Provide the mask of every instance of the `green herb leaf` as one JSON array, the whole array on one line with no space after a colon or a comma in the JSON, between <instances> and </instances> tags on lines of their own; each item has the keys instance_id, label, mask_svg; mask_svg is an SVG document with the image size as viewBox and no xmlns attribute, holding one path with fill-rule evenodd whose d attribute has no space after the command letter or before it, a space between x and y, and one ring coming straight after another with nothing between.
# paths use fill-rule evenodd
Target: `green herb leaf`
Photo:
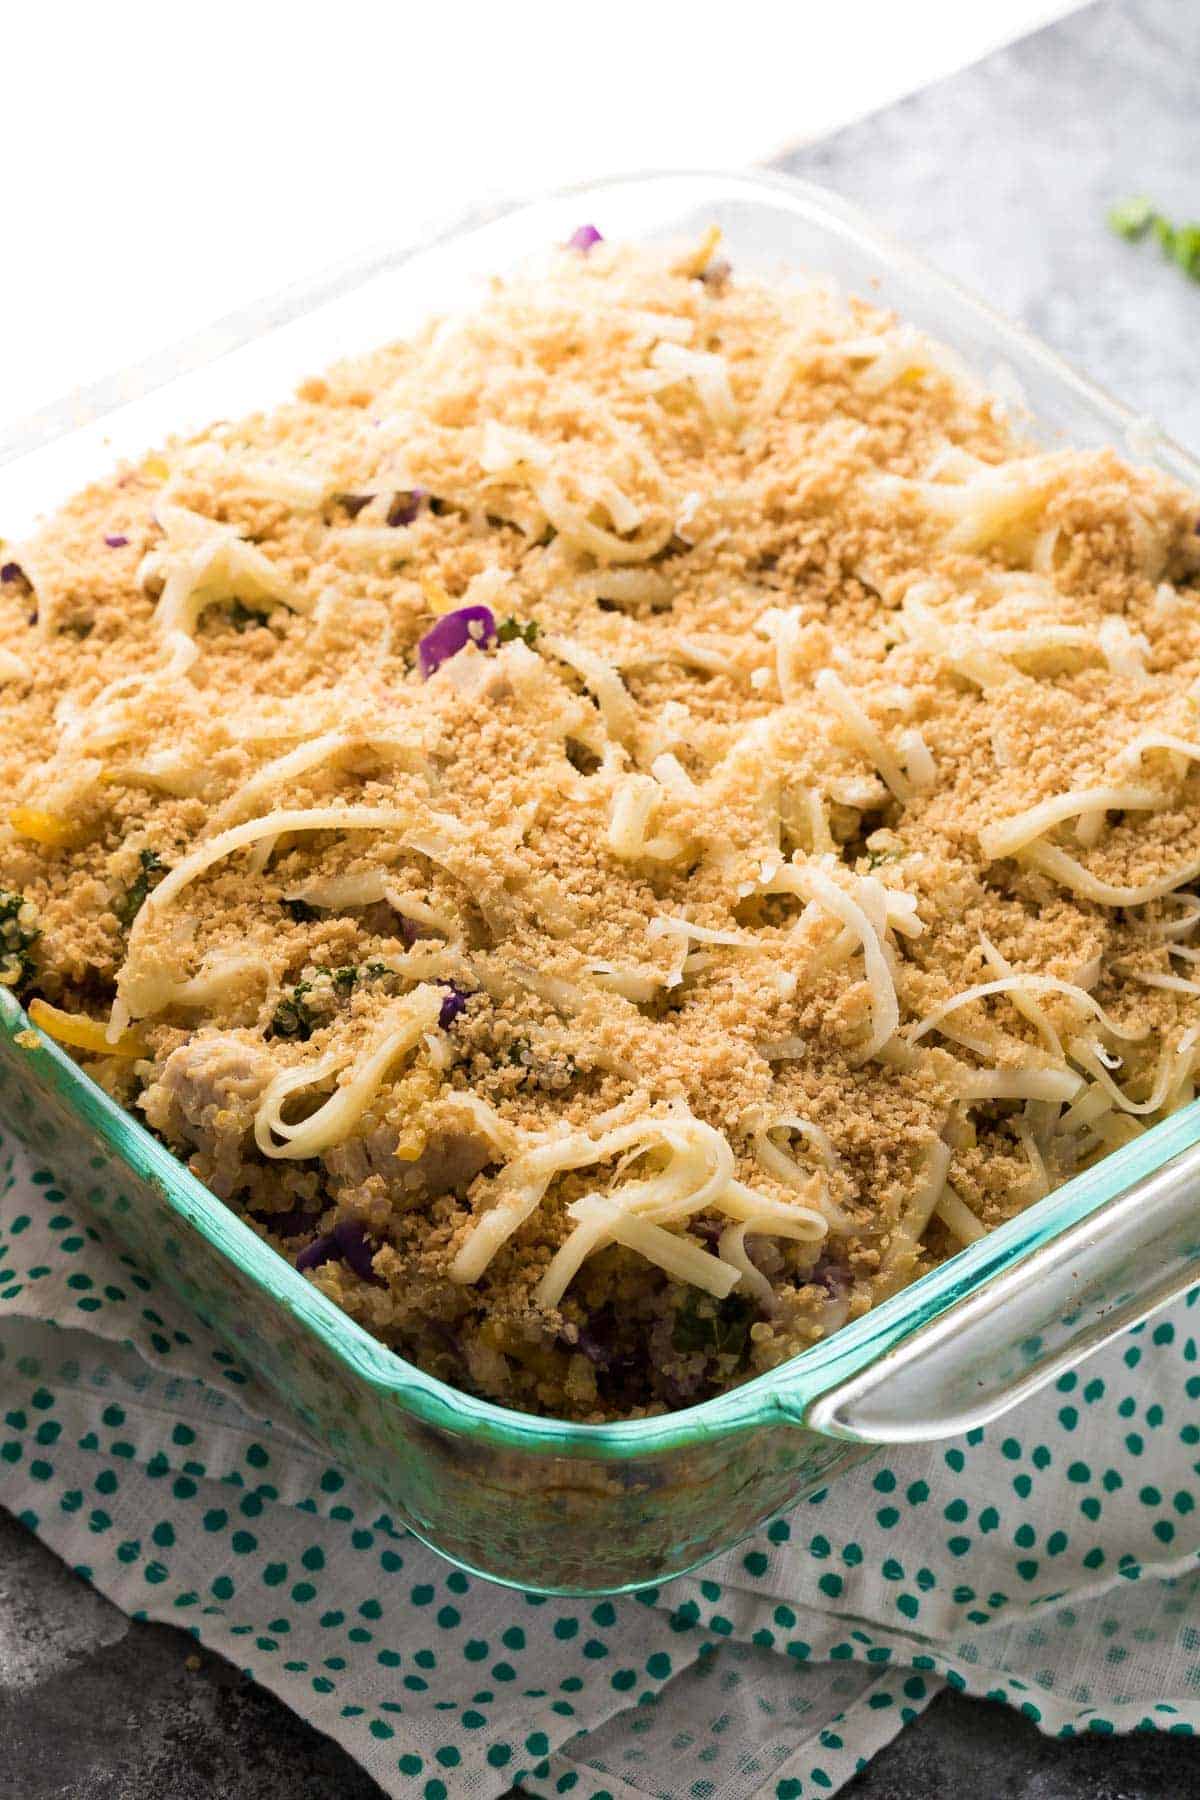
<instances>
[{"instance_id":1,"label":"green herb leaf","mask_svg":"<svg viewBox=\"0 0 1200 1800\"><path fill-rule=\"evenodd\" d=\"M535 644L539 629L537 622L532 620L522 622L511 616L498 625L496 636L499 643L507 643L519 638L530 648Z\"/></svg>"},{"instance_id":2,"label":"green herb leaf","mask_svg":"<svg viewBox=\"0 0 1200 1800\"><path fill-rule=\"evenodd\" d=\"M267 1035L305 1041L310 1038L319 1021L317 1013L306 1004L305 995L312 990L313 984L307 981L299 981L278 1003L269 1025Z\"/></svg>"},{"instance_id":3,"label":"green herb leaf","mask_svg":"<svg viewBox=\"0 0 1200 1800\"><path fill-rule=\"evenodd\" d=\"M740 1358L745 1352L750 1327L755 1315L754 1304L742 1296L732 1295L720 1302L697 1290L690 1290L676 1311L672 1335L672 1347L682 1353L703 1353L709 1356L734 1356Z\"/></svg>"},{"instance_id":4,"label":"green herb leaf","mask_svg":"<svg viewBox=\"0 0 1200 1800\"><path fill-rule=\"evenodd\" d=\"M128 931L151 890L168 870L168 866L154 849L144 849L139 853L140 871L126 892L114 905L113 910L123 927Z\"/></svg>"},{"instance_id":5,"label":"green herb leaf","mask_svg":"<svg viewBox=\"0 0 1200 1800\"><path fill-rule=\"evenodd\" d=\"M1143 197L1119 201L1109 212L1108 221L1112 230L1133 243L1152 234L1166 257L1173 261L1191 279L1200 281L1200 223L1190 222L1177 226L1159 212Z\"/></svg>"},{"instance_id":6,"label":"green herb leaf","mask_svg":"<svg viewBox=\"0 0 1200 1800\"><path fill-rule=\"evenodd\" d=\"M1142 196L1119 200L1109 211L1108 222L1111 229L1118 235L1130 241L1137 241L1146 235L1157 216L1151 202Z\"/></svg>"},{"instance_id":7,"label":"green herb leaf","mask_svg":"<svg viewBox=\"0 0 1200 1800\"><path fill-rule=\"evenodd\" d=\"M259 627L266 623L268 615L265 611L259 611L248 607L240 600L235 598L229 605L228 616L235 629L241 634L252 627Z\"/></svg>"},{"instance_id":8,"label":"green herb leaf","mask_svg":"<svg viewBox=\"0 0 1200 1800\"><path fill-rule=\"evenodd\" d=\"M376 980L396 973L389 965L377 961L358 966L346 965L334 968L318 964L318 972L328 976L336 993L343 998L349 995L358 983L369 980Z\"/></svg>"},{"instance_id":9,"label":"green herb leaf","mask_svg":"<svg viewBox=\"0 0 1200 1800\"><path fill-rule=\"evenodd\" d=\"M1200 280L1200 225L1189 224L1179 228L1175 231L1170 253L1175 261L1191 279Z\"/></svg>"},{"instance_id":10,"label":"green herb leaf","mask_svg":"<svg viewBox=\"0 0 1200 1800\"><path fill-rule=\"evenodd\" d=\"M508 1046L495 1050L496 1063L506 1063L520 1069L522 1085L547 1091L560 1090L570 1084L578 1073L578 1064L570 1052L556 1051L547 1058L539 1057L528 1039L516 1038Z\"/></svg>"},{"instance_id":11,"label":"green herb leaf","mask_svg":"<svg viewBox=\"0 0 1200 1800\"><path fill-rule=\"evenodd\" d=\"M18 893L0 888L0 986L16 989L24 987L32 978L36 967L28 951L40 935L36 912L32 904Z\"/></svg>"}]
</instances>

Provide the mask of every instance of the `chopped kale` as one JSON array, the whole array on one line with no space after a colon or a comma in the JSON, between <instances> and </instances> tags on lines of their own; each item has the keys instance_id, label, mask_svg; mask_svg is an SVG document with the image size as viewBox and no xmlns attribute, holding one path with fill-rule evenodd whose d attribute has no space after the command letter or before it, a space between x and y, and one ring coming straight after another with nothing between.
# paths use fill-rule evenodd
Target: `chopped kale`
<instances>
[{"instance_id":1,"label":"chopped kale","mask_svg":"<svg viewBox=\"0 0 1200 1800\"><path fill-rule=\"evenodd\" d=\"M360 965L344 965L334 969L318 964L318 972L328 975L335 992L341 997L347 997L359 982L380 979L396 972L386 964L376 961Z\"/></svg>"},{"instance_id":2,"label":"chopped kale","mask_svg":"<svg viewBox=\"0 0 1200 1800\"><path fill-rule=\"evenodd\" d=\"M34 972L34 962L28 952L40 934L34 907L18 893L0 888L0 985L19 990L29 982Z\"/></svg>"},{"instance_id":3,"label":"chopped kale","mask_svg":"<svg viewBox=\"0 0 1200 1800\"><path fill-rule=\"evenodd\" d=\"M241 634L248 629L264 625L268 616L266 612L247 607L241 600L234 598L228 607L228 616L235 629Z\"/></svg>"},{"instance_id":4,"label":"chopped kale","mask_svg":"<svg viewBox=\"0 0 1200 1800\"><path fill-rule=\"evenodd\" d=\"M305 997L312 989L313 983L301 980L279 1002L271 1019L267 1035L272 1036L307 1041L319 1022L319 1015L307 1003Z\"/></svg>"},{"instance_id":5,"label":"chopped kale","mask_svg":"<svg viewBox=\"0 0 1200 1800\"><path fill-rule=\"evenodd\" d=\"M503 644L519 638L528 646L532 647L536 640L539 628L536 620L520 621L511 615L498 626L496 634L498 642Z\"/></svg>"},{"instance_id":6,"label":"chopped kale","mask_svg":"<svg viewBox=\"0 0 1200 1800\"><path fill-rule=\"evenodd\" d=\"M531 1071L535 1068L537 1060L532 1046L528 1039L519 1038L514 1040L503 1053L503 1059L509 1063ZM560 1052L555 1055L554 1061L572 1074L577 1073L577 1065L574 1058L568 1052Z\"/></svg>"},{"instance_id":7,"label":"chopped kale","mask_svg":"<svg viewBox=\"0 0 1200 1800\"><path fill-rule=\"evenodd\" d=\"M1123 200L1114 205L1108 215L1109 228L1128 241L1136 243L1152 233L1166 257L1172 261L1191 279L1200 281L1200 223L1190 222L1176 225L1159 212L1145 196Z\"/></svg>"},{"instance_id":8,"label":"chopped kale","mask_svg":"<svg viewBox=\"0 0 1200 1800\"><path fill-rule=\"evenodd\" d=\"M740 1358L745 1352L750 1327L755 1315L753 1304L743 1297L732 1295L720 1302L694 1289L690 1291L676 1311L672 1336L673 1349L683 1353L701 1352L709 1356L734 1356Z\"/></svg>"},{"instance_id":9,"label":"chopped kale","mask_svg":"<svg viewBox=\"0 0 1200 1800\"><path fill-rule=\"evenodd\" d=\"M1137 241L1146 235L1156 217L1156 212L1151 202L1143 196L1120 200L1109 210L1108 223L1114 232L1130 241Z\"/></svg>"},{"instance_id":10,"label":"chopped kale","mask_svg":"<svg viewBox=\"0 0 1200 1800\"><path fill-rule=\"evenodd\" d=\"M1165 255L1192 279L1200 281L1200 225L1192 222L1183 225L1175 226L1159 216L1154 223L1155 236Z\"/></svg>"},{"instance_id":11,"label":"chopped kale","mask_svg":"<svg viewBox=\"0 0 1200 1800\"><path fill-rule=\"evenodd\" d=\"M114 904L113 911L124 928L129 930L151 890L167 871L168 866L154 849L144 849L139 853L140 871L124 895Z\"/></svg>"},{"instance_id":12,"label":"chopped kale","mask_svg":"<svg viewBox=\"0 0 1200 1800\"><path fill-rule=\"evenodd\" d=\"M520 1070L522 1084L544 1091L561 1091L569 1086L579 1072L576 1060L566 1051L556 1051L550 1056L540 1057L528 1039L516 1038L508 1045L495 1051L495 1060L514 1066Z\"/></svg>"}]
</instances>

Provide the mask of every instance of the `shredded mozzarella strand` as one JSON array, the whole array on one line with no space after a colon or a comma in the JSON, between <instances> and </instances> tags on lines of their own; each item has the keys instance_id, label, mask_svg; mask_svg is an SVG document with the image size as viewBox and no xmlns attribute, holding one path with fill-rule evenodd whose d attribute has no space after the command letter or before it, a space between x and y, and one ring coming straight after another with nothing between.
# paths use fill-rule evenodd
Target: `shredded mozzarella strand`
<instances>
[{"instance_id":1,"label":"shredded mozzarella strand","mask_svg":"<svg viewBox=\"0 0 1200 1800\"><path fill-rule=\"evenodd\" d=\"M559 481L549 473L544 473L533 483L533 492L546 518L569 546L593 554L601 563L630 563L647 561L665 547L673 532L671 517L665 517L656 525L651 521L637 538L625 538L594 523L582 507L568 499Z\"/></svg>"},{"instance_id":2,"label":"shredded mozzarella strand","mask_svg":"<svg viewBox=\"0 0 1200 1800\"><path fill-rule=\"evenodd\" d=\"M978 1219L949 1183L944 1186L933 1210L954 1237L964 1244L975 1241L985 1235L985 1229Z\"/></svg>"},{"instance_id":3,"label":"shredded mozzarella strand","mask_svg":"<svg viewBox=\"0 0 1200 1800\"><path fill-rule=\"evenodd\" d=\"M164 635L178 632L193 634L205 607L217 602L237 598L283 605L296 612L311 611L312 599L294 592L281 573L258 548L244 541L232 527L203 517L180 506L160 501L155 516L164 533L164 546L144 559L138 574L144 583L154 575L165 580L155 613L156 628Z\"/></svg>"},{"instance_id":4,"label":"shredded mozzarella strand","mask_svg":"<svg viewBox=\"0 0 1200 1800\"><path fill-rule=\"evenodd\" d=\"M1129 679L1139 686L1145 686L1149 680L1144 659L1150 648L1144 635L1133 633L1124 619L1111 614L1101 621L1098 632L1099 646L1111 672Z\"/></svg>"},{"instance_id":5,"label":"shredded mozzarella strand","mask_svg":"<svg viewBox=\"0 0 1200 1800\"><path fill-rule=\"evenodd\" d=\"M504 1169L494 1186L493 1204L477 1218L450 1266L450 1279L465 1284L477 1281L502 1245L537 1208L557 1173L601 1163L631 1151L636 1158L656 1151L667 1156L664 1171L632 1184L644 1207L654 1200L666 1200L682 1217L708 1203L733 1177L733 1154L724 1136L681 1109L661 1119L638 1119L603 1133L597 1140L583 1131L550 1133ZM538 1289L539 1304L553 1306L558 1300L549 1297L559 1277L554 1268L571 1242L567 1239Z\"/></svg>"},{"instance_id":6,"label":"shredded mozzarella strand","mask_svg":"<svg viewBox=\"0 0 1200 1800\"><path fill-rule=\"evenodd\" d=\"M1110 785L1075 790L1047 799L1019 814L982 829L978 834L980 846L985 856L994 861L1013 855L1058 825L1079 815L1112 810L1156 810L1165 803L1161 792L1143 788Z\"/></svg>"},{"instance_id":7,"label":"shredded mozzarella strand","mask_svg":"<svg viewBox=\"0 0 1200 1800\"><path fill-rule=\"evenodd\" d=\"M865 1045L854 1060L864 1062L872 1058L895 1033L899 1023L899 1005L894 981L880 932L873 924L861 905L857 904L819 862L785 864L765 885L767 892L791 892L818 905L837 919L853 933L863 952L866 975L871 991L872 1029Z\"/></svg>"},{"instance_id":8,"label":"shredded mozzarella strand","mask_svg":"<svg viewBox=\"0 0 1200 1800\"><path fill-rule=\"evenodd\" d=\"M781 1114L751 1138L753 1153L767 1173L786 1186L807 1193L833 1229L843 1232L853 1231L855 1221L831 1198L825 1180L813 1185L813 1172L803 1170L795 1158L773 1141L773 1133L782 1131L796 1133L814 1146L828 1173L837 1173L841 1166L833 1143L823 1128L795 1114Z\"/></svg>"},{"instance_id":9,"label":"shredded mozzarella strand","mask_svg":"<svg viewBox=\"0 0 1200 1800\"><path fill-rule=\"evenodd\" d=\"M255 460L216 445L192 445L173 456L170 478L162 490L157 512L165 501L172 502L173 490L197 475L215 480L223 487L231 485L242 493L277 502L301 511L318 509L333 487L331 477L297 467Z\"/></svg>"},{"instance_id":10,"label":"shredded mozzarella strand","mask_svg":"<svg viewBox=\"0 0 1200 1800\"><path fill-rule=\"evenodd\" d=\"M1072 1071L1037 1067L1010 1069L983 1069L963 1068L957 1078L957 1087L960 1097L969 1102L996 1100L1038 1100L1070 1102L1083 1086L1082 1079Z\"/></svg>"},{"instance_id":11,"label":"shredded mozzarella strand","mask_svg":"<svg viewBox=\"0 0 1200 1800\"><path fill-rule=\"evenodd\" d=\"M659 862L674 862L684 855L687 847L685 841L669 832L648 836L650 821L664 795L663 789L651 776L631 774L619 779L614 792L607 839L610 848L621 860L634 861L648 859Z\"/></svg>"},{"instance_id":12,"label":"shredded mozzarella strand","mask_svg":"<svg viewBox=\"0 0 1200 1800\"><path fill-rule=\"evenodd\" d=\"M575 639L558 634L541 634L536 647L547 652L574 670L597 701L605 728L613 738L628 748L633 744L637 728L637 715L631 698L615 667L597 651L581 644Z\"/></svg>"},{"instance_id":13,"label":"shredded mozzarella strand","mask_svg":"<svg viewBox=\"0 0 1200 1800\"><path fill-rule=\"evenodd\" d=\"M148 896L138 920L170 905L187 885L220 860L264 838L293 833L318 831L401 830L411 827L417 815L414 809L343 804L333 804L323 807L293 810L285 809L232 827L207 841L178 863ZM437 827L451 839L462 834L462 827L449 815L434 815Z\"/></svg>"},{"instance_id":14,"label":"shredded mozzarella strand","mask_svg":"<svg viewBox=\"0 0 1200 1800\"><path fill-rule=\"evenodd\" d=\"M951 1012L992 995L1016 993L1020 991L1030 994L1061 994L1097 1017L1111 1035L1132 1042L1144 1036L1144 1032L1135 1032L1118 1025L1098 1002L1080 986L1051 977L1015 973L988 982L977 984L960 992L933 1009L906 1032L908 1042L914 1043L939 1025Z\"/></svg>"},{"instance_id":15,"label":"shredded mozzarella strand","mask_svg":"<svg viewBox=\"0 0 1200 1800\"><path fill-rule=\"evenodd\" d=\"M814 687L839 715L854 741L876 768L893 795L902 802L912 797L913 785L897 759L863 709L833 670L824 668L816 675Z\"/></svg>"},{"instance_id":16,"label":"shredded mozzarella strand","mask_svg":"<svg viewBox=\"0 0 1200 1800\"><path fill-rule=\"evenodd\" d=\"M915 1250L943 1194L951 1159L951 1147L938 1137L929 1145L922 1158L915 1186L890 1237L884 1254L883 1275L899 1268Z\"/></svg>"},{"instance_id":17,"label":"shredded mozzarella strand","mask_svg":"<svg viewBox=\"0 0 1200 1800\"><path fill-rule=\"evenodd\" d=\"M267 1086L254 1117L254 1137L262 1154L273 1159L301 1160L315 1156L344 1141L377 1093L382 1082L397 1061L436 1028L444 997L444 990L422 984L397 1003L365 1049L357 1055L330 1050L314 1062L283 1071ZM316 1086L349 1065L350 1074L323 1105L295 1125L283 1120L283 1105L293 1095L306 1088Z\"/></svg>"},{"instance_id":18,"label":"shredded mozzarella strand","mask_svg":"<svg viewBox=\"0 0 1200 1800\"><path fill-rule=\"evenodd\" d=\"M1195 1059L1195 1045L1200 1033L1200 1027L1191 1027L1176 1043L1164 1042L1159 1057L1159 1065L1150 1094L1143 1102L1132 1101L1113 1079L1094 1043L1081 1037L1072 1040L1069 1046L1072 1059L1087 1071L1123 1112L1140 1115L1156 1112L1162 1107L1172 1087L1190 1068Z\"/></svg>"},{"instance_id":19,"label":"shredded mozzarella strand","mask_svg":"<svg viewBox=\"0 0 1200 1800\"><path fill-rule=\"evenodd\" d=\"M654 346L650 359L652 367L669 377L671 381L685 381L691 384L713 423L721 427L736 428L740 415L731 387L728 365L724 357L717 354L690 349L680 344L663 341Z\"/></svg>"},{"instance_id":20,"label":"shredded mozzarella strand","mask_svg":"<svg viewBox=\"0 0 1200 1800\"><path fill-rule=\"evenodd\" d=\"M1052 878L1081 898L1114 907L1132 907L1165 897L1200 874L1200 856L1156 880L1123 886L1107 882L1095 876L1077 860L1055 846L1035 842L1026 845L1019 854L1022 861Z\"/></svg>"}]
</instances>

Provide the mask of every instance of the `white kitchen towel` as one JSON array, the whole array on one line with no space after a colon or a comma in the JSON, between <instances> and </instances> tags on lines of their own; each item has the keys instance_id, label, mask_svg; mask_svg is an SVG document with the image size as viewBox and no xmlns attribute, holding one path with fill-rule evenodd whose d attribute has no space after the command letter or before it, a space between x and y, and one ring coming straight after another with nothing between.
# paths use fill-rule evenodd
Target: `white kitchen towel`
<instances>
[{"instance_id":1,"label":"white kitchen towel","mask_svg":"<svg viewBox=\"0 0 1200 1800\"><path fill-rule=\"evenodd\" d=\"M1200 1460L1200 1370L1192 1295L993 1427L947 1443L885 1452L704 1570L630 1599L548 1600L507 1591L453 1569L401 1528L348 1470L332 1467L223 1347L95 1230L53 1177L0 1138L0 1501L122 1609L187 1628L344 1745L389 1795L486 1800L517 1784L536 1797L572 1793L580 1800L792 1800L833 1793L946 1684L1008 1703L1054 1734L1155 1729L1190 1734L1200 1717Z\"/></svg>"}]
</instances>

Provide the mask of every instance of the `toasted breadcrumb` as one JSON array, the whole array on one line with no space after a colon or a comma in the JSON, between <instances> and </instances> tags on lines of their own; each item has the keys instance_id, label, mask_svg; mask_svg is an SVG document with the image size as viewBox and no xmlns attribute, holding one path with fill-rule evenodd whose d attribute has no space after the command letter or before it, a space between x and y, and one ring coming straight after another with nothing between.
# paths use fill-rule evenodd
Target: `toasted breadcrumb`
<instances>
[{"instance_id":1,"label":"toasted breadcrumb","mask_svg":"<svg viewBox=\"0 0 1200 1800\"><path fill-rule=\"evenodd\" d=\"M1200 871L1200 609L1196 497L1107 451L1038 450L945 351L878 309L814 285L766 285L707 259L598 244L492 286L476 310L308 380L289 404L171 445L76 496L10 555L0 593L0 981L145 1042L144 1058L80 1052L85 1067L355 1319L435 1374L516 1408L593 1421L687 1405L794 1355L1192 1096L1200 1026L1188 888Z\"/></svg>"}]
</instances>

